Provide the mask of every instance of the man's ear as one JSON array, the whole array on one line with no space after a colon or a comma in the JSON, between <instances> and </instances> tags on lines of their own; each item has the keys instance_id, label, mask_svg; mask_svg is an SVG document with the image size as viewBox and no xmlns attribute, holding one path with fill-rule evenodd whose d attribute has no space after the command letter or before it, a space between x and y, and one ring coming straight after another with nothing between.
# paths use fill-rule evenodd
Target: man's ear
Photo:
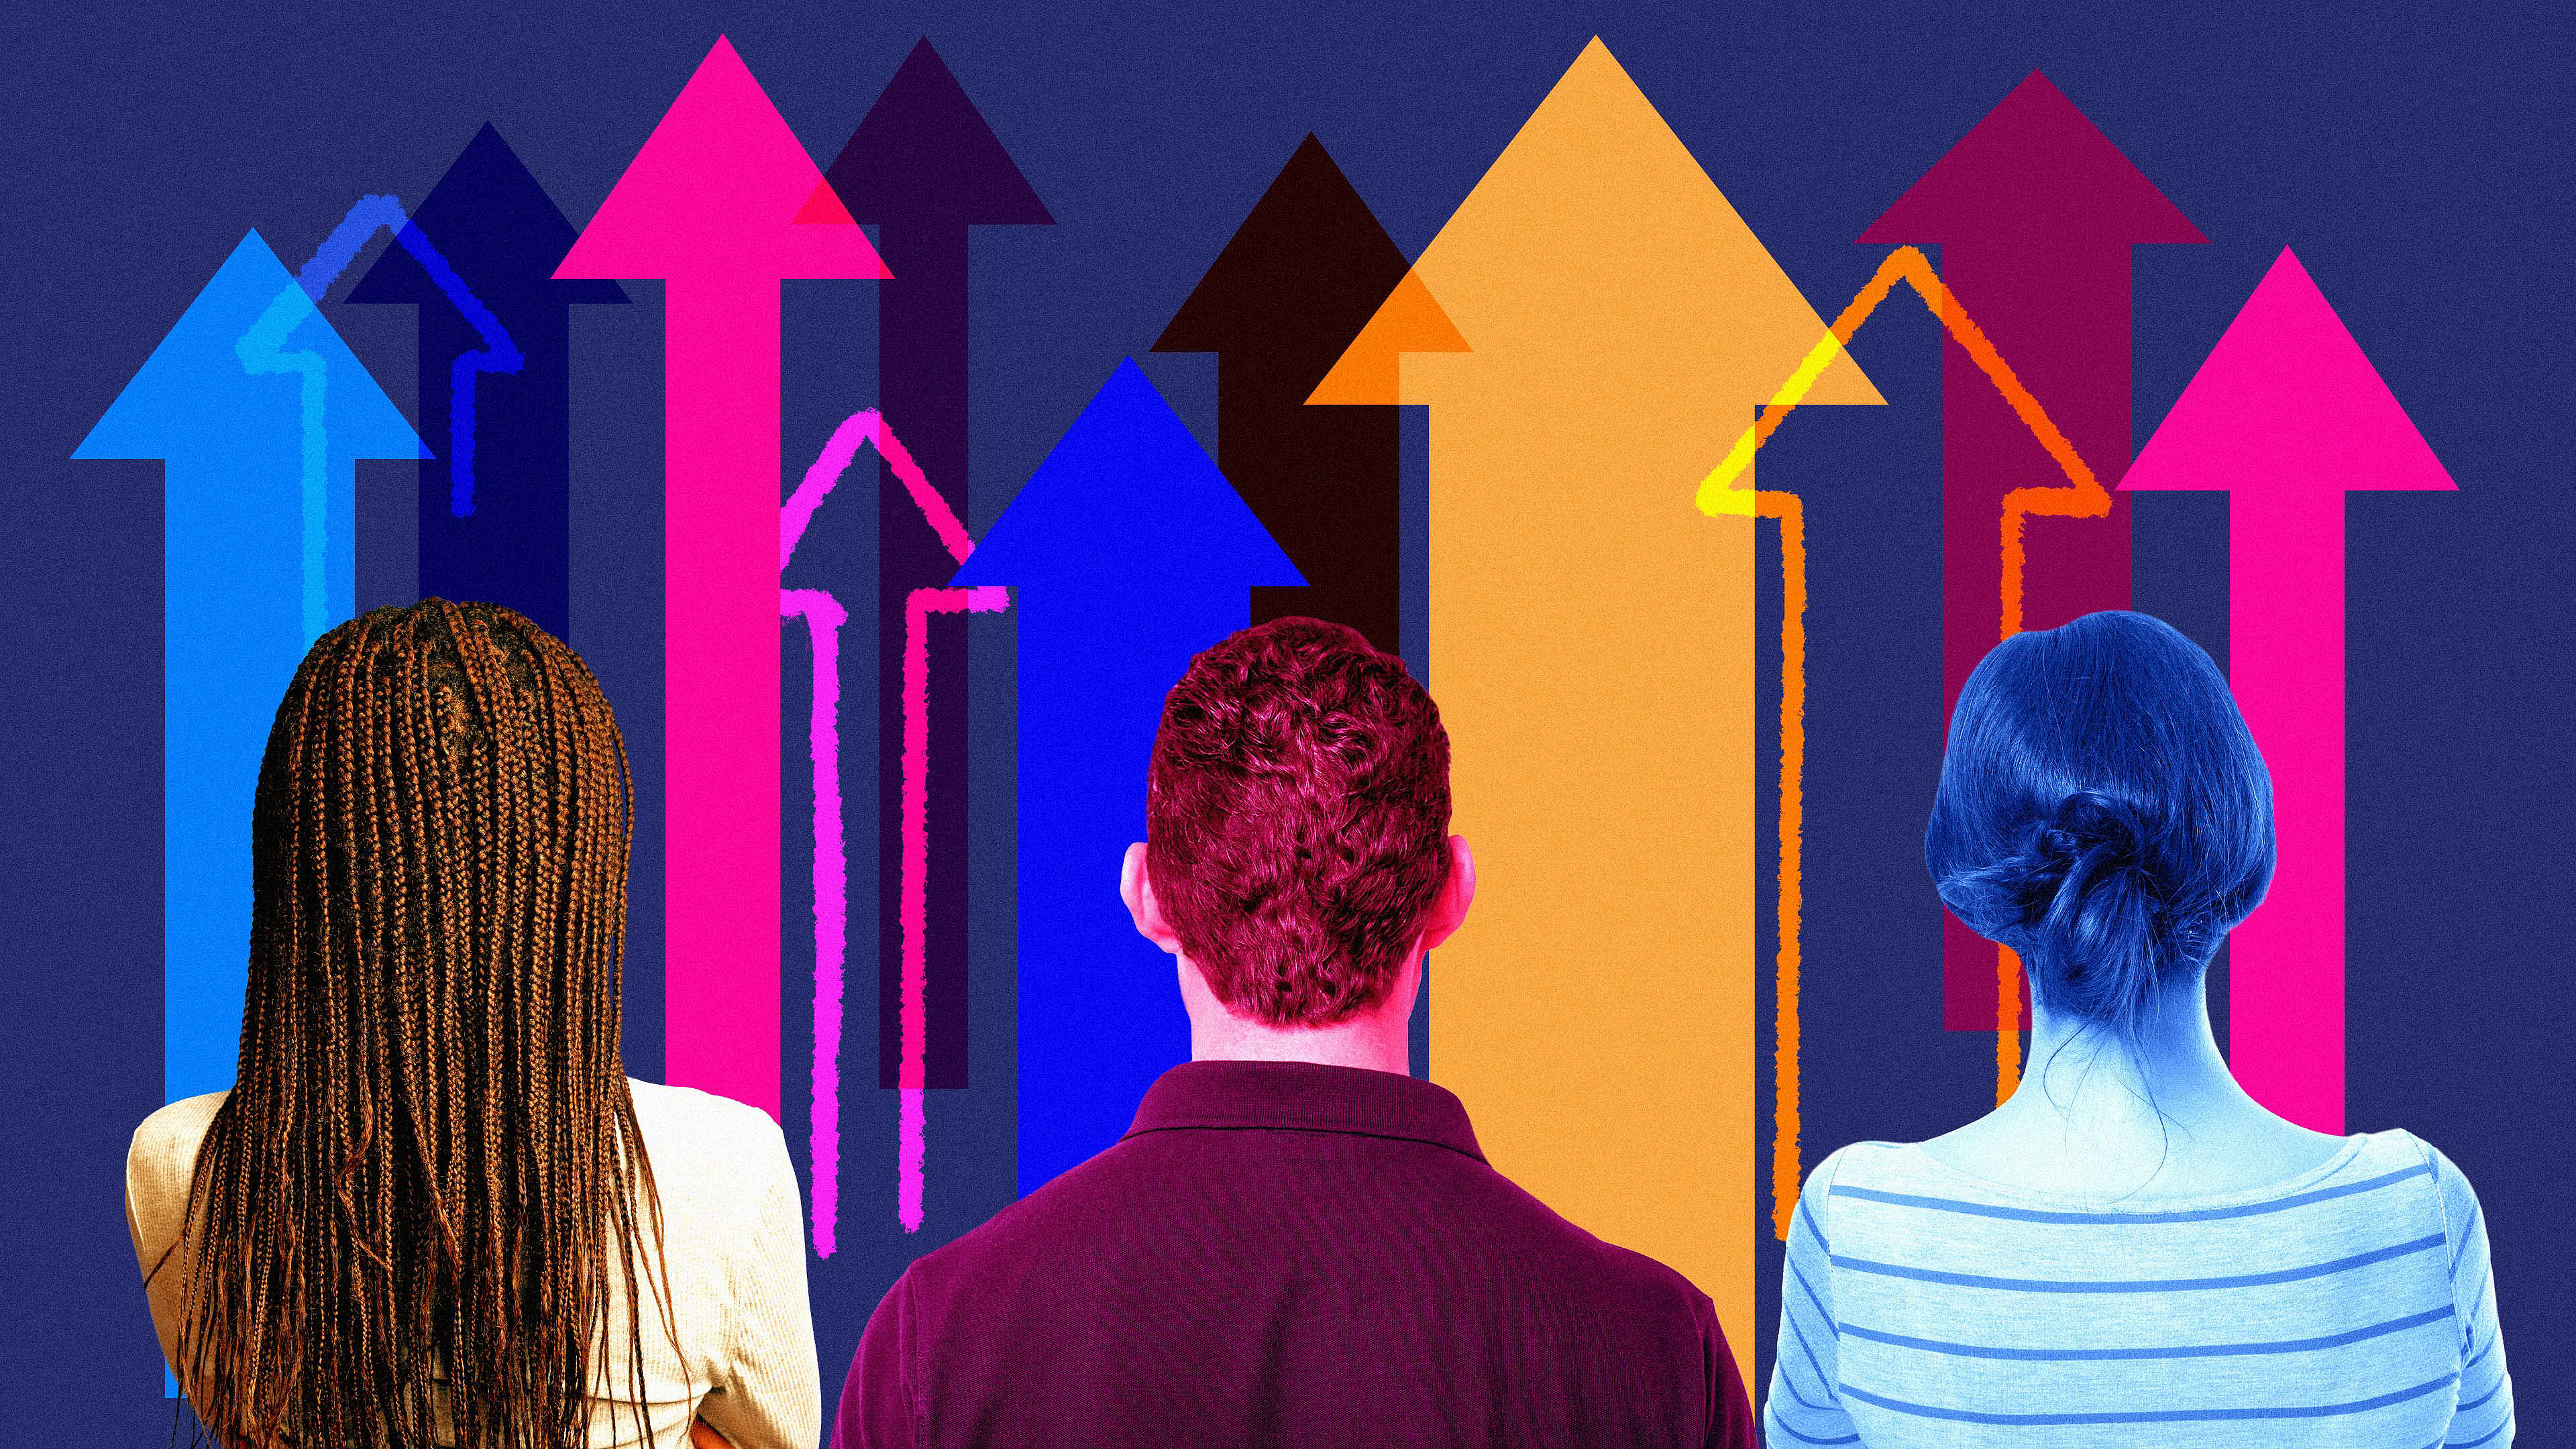
<instances>
[{"instance_id":1,"label":"man's ear","mask_svg":"<svg viewBox=\"0 0 2576 1449\"><path fill-rule=\"evenodd\" d=\"M1474 896L1476 880L1472 854L1463 837L1452 835L1446 841L1450 859L1448 876L1425 915L1419 949L1426 951L1435 948L1456 931L1463 922Z\"/></svg>"},{"instance_id":2,"label":"man's ear","mask_svg":"<svg viewBox=\"0 0 2576 1449\"><path fill-rule=\"evenodd\" d=\"M1138 933L1167 953L1179 954L1181 948L1178 938L1165 921L1155 901L1146 869L1147 845L1140 841L1130 845L1123 859L1118 893L1129 910Z\"/></svg>"}]
</instances>

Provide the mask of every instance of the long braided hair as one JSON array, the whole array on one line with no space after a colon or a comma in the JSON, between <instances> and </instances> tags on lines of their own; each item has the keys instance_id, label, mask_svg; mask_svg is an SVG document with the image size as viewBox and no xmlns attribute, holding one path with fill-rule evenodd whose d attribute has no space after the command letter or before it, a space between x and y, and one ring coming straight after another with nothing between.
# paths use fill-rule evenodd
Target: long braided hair
<instances>
[{"instance_id":1,"label":"long braided hair","mask_svg":"<svg viewBox=\"0 0 2576 1449\"><path fill-rule=\"evenodd\" d=\"M639 1224L648 1213L658 1258L660 1211L620 1056L621 967L633 801L622 740L598 683L572 650L506 607L431 599L363 614L317 640L283 697L258 775L253 820L254 903L238 1078L198 1151L180 1243L193 1243L176 1350L178 1376L203 1423L229 1444L571 1446L585 1442L588 1390L608 1378L611 1290L622 1281L633 1409L644 1418ZM666 1292L656 1292L664 1329L678 1346Z\"/></svg>"}]
</instances>

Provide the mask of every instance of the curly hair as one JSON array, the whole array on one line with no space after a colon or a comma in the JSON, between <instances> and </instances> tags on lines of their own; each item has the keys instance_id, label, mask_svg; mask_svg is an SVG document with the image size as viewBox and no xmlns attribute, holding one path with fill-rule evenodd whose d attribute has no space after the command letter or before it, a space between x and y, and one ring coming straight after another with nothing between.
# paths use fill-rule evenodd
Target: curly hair
<instances>
[{"instance_id":1,"label":"curly hair","mask_svg":"<svg viewBox=\"0 0 2576 1449\"><path fill-rule=\"evenodd\" d=\"M1432 700L1401 663L1346 626L1291 616L1238 632L1197 656L1167 698L1148 769L1147 870L1157 905L1215 996L1231 1010L1271 1025L1326 1025L1381 1002L1392 985L1449 870L1449 743Z\"/></svg>"},{"instance_id":2,"label":"curly hair","mask_svg":"<svg viewBox=\"0 0 2576 1449\"><path fill-rule=\"evenodd\" d=\"M154 1265L186 1273L174 1364L201 1421L227 1444L573 1446L587 1442L590 1386L606 1373L613 1273L635 1306L642 1222L660 1243L659 1204L620 1056L621 969L634 798L621 738L596 679L571 650L510 609L435 599L360 615L315 642L280 703L258 776L252 824L254 897L238 1082L215 1115L195 1161L179 1257ZM625 1357L642 1393L641 1314L630 1310Z\"/></svg>"}]
</instances>

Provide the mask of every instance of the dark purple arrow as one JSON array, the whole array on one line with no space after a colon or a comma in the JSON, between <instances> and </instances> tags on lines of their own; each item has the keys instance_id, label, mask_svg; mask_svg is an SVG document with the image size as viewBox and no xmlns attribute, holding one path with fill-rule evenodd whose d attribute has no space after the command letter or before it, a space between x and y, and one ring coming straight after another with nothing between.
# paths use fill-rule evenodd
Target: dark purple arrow
<instances>
[{"instance_id":1,"label":"dark purple arrow","mask_svg":"<svg viewBox=\"0 0 2576 1449\"><path fill-rule=\"evenodd\" d=\"M1406 273L1408 262L1314 135L1306 136L1153 346L1155 351L1219 353L1219 466L1310 585L1253 590L1252 620L1303 614L1349 624L1388 653L1401 653L1401 454L1399 410L1394 407L1307 407L1304 402Z\"/></svg>"},{"instance_id":2,"label":"dark purple arrow","mask_svg":"<svg viewBox=\"0 0 2576 1449\"><path fill-rule=\"evenodd\" d=\"M422 464L419 492L419 590L422 596L495 601L517 610L560 638L569 638L569 308L577 303L624 303L627 296L614 280L554 280L552 274L574 242L575 230L492 125L485 124L412 214L411 225L423 234L502 324L525 358L519 372L484 377L476 391L474 471L469 503L452 484L449 459ZM418 415L424 438L448 438L453 361L487 344L405 248L389 246L345 298L350 303L419 304Z\"/></svg>"},{"instance_id":3,"label":"dark purple arrow","mask_svg":"<svg viewBox=\"0 0 2576 1449\"><path fill-rule=\"evenodd\" d=\"M969 385L969 228L977 225L1052 224L1053 219L926 38L917 44L824 174L856 221L879 224L878 251L894 276L879 287L879 408L959 518L967 517ZM966 672L952 669L930 674L927 743L926 1046L924 1086L965 1087L968 1077ZM943 584L957 564L891 471L881 471L878 573L879 740L902 740L905 599L913 589ZM880 1086L894 1089L901 1077L901 913L879 913ZM892 900L901 871L901 831L880 831L879 895ZM940 615L931 620L931 654L953 658L964 641L963 615ZM901 819L901 772L883 767L878 772L880 820Z\"/></svg>"},{"instance_id":4,"label":"dark purple arrow","mask_svg":"<svg viewBox=\"0 0 2576 1449\"><path fill-rule=\"evenodd\" d=\"M2099 478L2118 478L2131 458L2131 246L2141 243L2205 241L2195 228L2041 73L2034 71L1931 168L1859 240L1866 244L1939 243L1942 280ZM2064 489L2067 479L1962 346L1944 333L1942 385L1943 714L1946 719L1968 674L2002 636L2000 525L2006 494L2019 487ZM2050 628L2093 610L2127 608L2130 602L2130 505L2116 493L2107 518L2032 517L2027 524L2023 628ZM1945 1021L1950 1030L1997 1029L1997 948L1945 916Z\"/></svg>"}]
</instances>

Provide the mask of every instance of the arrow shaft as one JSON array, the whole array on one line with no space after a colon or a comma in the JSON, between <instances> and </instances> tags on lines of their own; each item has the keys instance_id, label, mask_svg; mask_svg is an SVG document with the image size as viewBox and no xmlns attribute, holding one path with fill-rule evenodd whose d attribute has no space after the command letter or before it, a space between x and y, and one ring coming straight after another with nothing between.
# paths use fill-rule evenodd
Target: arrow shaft
<instances>
[{"instance_id":1,"label":"arrow shaft","mask_svg":"<svg viewBox=\"0 0 2576 1449\"><path fill-rule=\"evenodd\" d=\"M1969 674L2014 621L2022 628L2052 628L2087 612L2130 604L2130 504L2114 493L2107 517L2029 515L2020 522L2018 561L2000 538L2009 495L2027 489L2045 495L2069 491L2067 475L1957 335L1944 329L1942 406L1943 714L1946 721ZM1956 242L1943 246L1942 281L2097 477L2117 477L2130 456L2130 247L2123 241L2043 247ZM1944 915L1945 1023L1950 1030L1995 1031L2007 1014L2017 1023L2028 1020L2026 988L2013 976L2021 1000L2003 1002L1997 947ZM2008 1095L2018 1075L2018 1051L1999 1052L1998 1096ZM2020 619L2007 620L2008 562L2018 562Z\"/></svg>"},{"instance_id":2,"label":"arrow shaft","mask_svg":"<svg viewBox=\"0 0 2576 1449\"><path fill-rule=\"evenodd\" d=\"M1319 376L1310 369L1281 367L1256 354L1224 353L1219 358L1219 466L1308 582L1304 587L1256 587L1251 598L1254 623L1295 615L1328 619L1356 628L1383 652L1401 653L1401 421L1397 407L1304 406Z\"/></svg>"},{"instance_id":3,"label":"arrow shaft","mask_svg":"<svg viewBox=\"0 0 2576 1449\"><path fill-rule=\"evenodd\" d=\"M1033 587L1015 590L1020 621L1019 928L1020 1191L1023 1195L1115 1142L1131 1121L1137 1102L1159 1072L1190 1057L1188 1030L1169 959L1136 934L1114 886L1124 849L1145 837L1145 775L1163 701L1195 653L1248 623L1248 589L1099 593L1087 597Z\"/></svg>"},{"instance_id":4,"label":"arrow shaft","mask_svg":"<svg viewBox=\"0 0 2576 1449\"><path fill-rule=\"evenodd\" d=\"M940 670L926 684L926 753L942 763L927 779L921 987L929 1032L918 1058L924 1074L904 1083L905 912L879 912L879 1079L881 1087L967 1087L969 1004L966 928L968 899L966 671ZM879 284L879 384L883 413L951 514L965 515L968 472L968 230L962 223L889 222L882 227L880 252L894 276ZM955 571L957 558L890 462L881 468L878 529L879 739L904 739L908 601L915 589L942 583ZM886 830L878 837L880 893L894 895L904 879L904 833ZM921 621L938 654L958 658L966 641L966 623L943 613ZM879 819L903 818L905 781L901 771L878 771Z\"/></svg>"},{"instance_id":5,"label":"arrow shaft","mask_svg":"<svg viewBox=\"0 0 2576 1449\"><path fill-rule=\"evenodd\" d=\"M1757 820L1756 520L1675 515L1672 483L1707 461L1686 441L1708 433L1531 395L1497 394L1431 406L1428 658L1452 752L1453 828L1473 844L1485 889L1468 927L1436 954L1442 990L1430 1021L1433 1077L1475 1105L1479 1138L1516 1181L1587 1230L1671 1264L1712 1296L1731 1342L1750 1352L1755 1297ZM1525 419L1545 411L1558 420L1549 450L1529 448ZM1581 483L1568 484L1564 459L1582 459Z\"/></svg>"},{"instance_id":6,"label":"arrow shaft","mask_svg":"<svg viewBox=\"0 0 2576 1449\"><path fill-rule=\"evenodd\" d=\"M666 1079L745 1102L779 1117L778 632L779 313L777 283L672 279L666 290L665 700L666 836Z\"/></svg>"},{"instance_id":7,"label":"arrow shaft","mask_svg":"<svg viewBox=\"0 0 2576 1449\"><path fill-rule=\"evenodd\" d=\"M2271 773L2279 862L2266 900L2230 937L2230 1066L2241 1085L2268 1109L2316 1131L2344 1132L2345 746L2345 506L2342 492L2267 494L2250 489L2231 494L2230 685Z\"/></svg>"},{"instance_id":8,"label":"arrow shaft","mask_svg":"<svg viewBox=\"0 0 2576 1449\"><path fill-rule=\"evenodd\" d=\"M276 711L306 647L304 491L297 448L279 435L264 454L214 461L175 459L168 464L165 509L165 794L165 1088L168 1101L222 1089L235 1079L251 913L250 819L259 766ZM352 553L345 528L332 535L332 565ZM351 494L353 471L344 459L332 492Z\"/></svg>"},{"instance_id":9,"label":"arrow shaft","mask_svg":"<svg viewBox=\"0 0 2576 1449\"><path fill-rule=\"evenodd\" d=\"M569 331L567 306L537 301L513 313L509 331L525 360L516 375L482 380L479 387L458 387L454 374L489 357L486 343L471 324L448 310L423 307L419 324L417 417L424 437L454 440L469 432L481 439L469 483L461 493L452 449L447 465L426 462L420 470L418 509L419 591L424 596L483 600L510 606L559 638L569 638ZM470 426L459 426L458 405L472 407Z\"/></svg>"}]
</instances>

